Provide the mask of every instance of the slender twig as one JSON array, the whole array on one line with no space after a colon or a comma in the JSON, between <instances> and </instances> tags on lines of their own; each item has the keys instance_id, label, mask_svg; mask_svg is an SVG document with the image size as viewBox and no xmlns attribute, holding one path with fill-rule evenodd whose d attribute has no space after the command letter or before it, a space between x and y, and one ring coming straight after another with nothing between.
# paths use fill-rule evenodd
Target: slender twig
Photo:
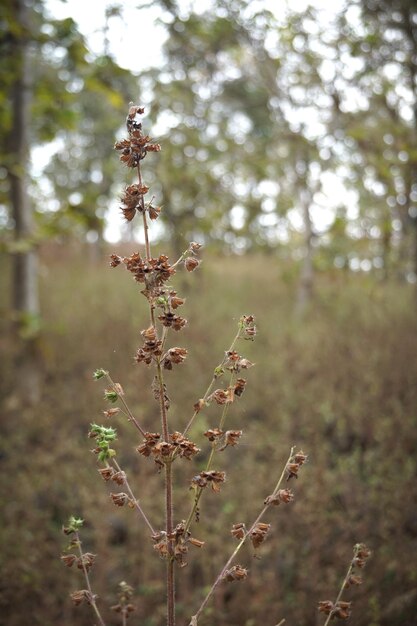
<instances>
[{"instance_id":1,"label":"slender twig","mask_svg":"<svg viewBox=\"0 0 417 626\"><path fill-rule=\"evenodd\" d=\"M79 536L79 532L75 532L74 534L76 542L80 556L80 560L84 574L86 584L90 597L89 601L96 615L99 622L100 626L106 626L97 606L91 585L88 572L83 559L83 553Z\"/></svg>"},{"instance_id":2,"label":"slender twig","mask_svg":"<svg viewBox=\"0 0 417 626\"><path fill-rule=\"evenodd\" d=\"M211 381L206 391L203 396L202 401L205 402L211 391L215 382L220 376L216 374L216 370L220 370L226 362L228 357L228 352L232 352L236 343L240 337L242 328L241 324L239 324L239 328L237 333L232 342L229 348L225 353L224 357L221 363L215 368L215 372ZM183 432L183 437L187 434L200 410L201 409L196 409Z\"/></svg>"},{"instance_id":3,"label":"slender twig","mask_svg":"<svg viewBox=\"0 0 417 626\"><path fill-rule=\"evenodd\" d=\"M170 538L173 530L173 511L172 488L172 460L168 459L165 464L165 504L166 522L167 544L168 553L167 558L167 622L168 626L175 626L175 578L173 548ZM159 401L160 407L161 423L164 440L168 442L169 436L167 410L165 404L163 375L160 362L158 360L157 365L157 375L159 387Z\"/></svg>"},{"instance_id":4,"label":"slender twig","mask_svg":"<svg viewBox=\"0 0 417 626\"><path fill-rule=\"evenodd\" d=\"M148 226L146 218L144 197L142 194L140 201L143 220L144 234L145 238L145 242L146 256L148 260L151 258L151 254L149 238L148 231ZM143 186L142 176L141 174L140 161L137 166L138 177L139 187Z\"/></svg>"},{"instance_id":5,"label":"slender twig","mask_svg":"<svg viewBox=\"0 0 417 626\"><path fill-rule=\"evenodd\" d=\"M204 489L203 487L198 487L193 503L190 513L187 519L185 525L184 530L185 534L189 529L203 493ZM223 428L228 410L230 406L230 403L224 405L221 417L219 424L219 431ZM207 464L205 470L207 472L210 470L215 451L216 451L216 446L215 442L213 442L211 450ZM232 385L234 376L232 371L229 387Z\"/></svg>"},{"instance_id":6,"label":"slender twig","mask_svg":"<svg viewBox=\"0 0 417 626\"><path fill-rule=\"evenodd\" d=\"M116 382L115 384L108 372L106 372L105 376L108 382L116 393L125 410L124 412L127 416L129 421L132 422L142 435L145 436L145 432L140 425L136 419L133 415L123 395L120 395L117 389Z\"/></svg>"},{"instance_id":7,"label":"slender twig","mask_svg":"<svg viewBox=\"0 0 417 626\"><path fill-rule=\"evenodd\" d=\"M336 607L341 599L344 591L346 587L346 584L350 577L354 568L355 559L355 555L350 563L349 567L346 574L341 586L339 590L339 592L335 602L334 605ZM324 626L328 626L329 623L333 616L333 612L331 611L327 617L326 622L325 620Z\"/></svg>"},{"instance_id":8,"label":"slender twig","mask_svg":"<svg viewBox=\"0 0 417 626\"><path fill-rule=\"evenodd\" d=\"M212 586L205 597L197 612L193 617L195 622L198 619L215 590L222 580L227 570L235 558L248 537L256 526L262 519L270 504L265 504L265 505L249 529L245 533L243 537L239 542L235 549L220 572ZM285 475L287 466L290 462L294 452L294 447L292 447L288 459L285 464L284 468L272 494L273 496L278 492Z\"/></svg>"},{"instance_id":9,"label":"slender twig","mask_svg":"<svg viewBox=\"0 0 417 626\"><path fill-rule=\"evenodd\" d=\"M139 503L137 499L134 495L127 479L127 477L125 477L124 483L129 494L131 498L132 502L136 509L147 525L153 536L155 531L150 522ZM115 459L113 457L112 461L118 472L122 472L121 468Z\"/></svg>"},{"instance_id":10,"label":"slender twig","mask_svg":"<svg viewBox=\"0 0 417 626\"><path fill-rule=\"evenodd\" d=\"M173 513L172 490L172 461L167 461L165 465L166 473L165 472L166 482L166 521L167 543L168 552L167 561L167 626L175 626L175 573L174 566L175 564L173 546L170 537L172 535L173 525Z\"/></svg>"}]
</instances>

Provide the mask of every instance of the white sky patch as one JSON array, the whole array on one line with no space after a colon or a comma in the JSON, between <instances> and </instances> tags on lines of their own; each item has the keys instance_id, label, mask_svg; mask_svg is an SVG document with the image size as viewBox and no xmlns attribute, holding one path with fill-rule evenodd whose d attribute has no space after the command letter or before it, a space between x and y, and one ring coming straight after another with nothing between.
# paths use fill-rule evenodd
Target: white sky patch
<instances>
[{"instance_id":1,"label":"white sky patch","mask_svg":"<svg viewBox=\"0 0 417 626\"><path fill-rule=\"evenodd\" d=\"M107 34L109 49L119 65L137 73L149 67L161 64L162 58L162 47L167 37L166 30L162 23L164 14L160 8L149 3L136 0L123 0L120 4L122 14L109 17ZM64 3L60 0L47 0L46 4L48 12L57 19L63 19L71 17L76 21L82 34L87 38L89 46L93 53L101 54L104 50L106 20L105 16L106 8L118 4L110 0L97 1L81 0L68 0Z\"/></svg>"}]
</instances>

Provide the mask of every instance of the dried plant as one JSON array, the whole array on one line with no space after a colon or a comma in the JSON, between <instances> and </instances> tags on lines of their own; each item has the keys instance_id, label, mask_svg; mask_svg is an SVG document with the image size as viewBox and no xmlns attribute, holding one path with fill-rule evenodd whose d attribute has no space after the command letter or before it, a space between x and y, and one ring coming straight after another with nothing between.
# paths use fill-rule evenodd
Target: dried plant
<instances>
[{"instance_id":1,"label":"dried plant","mask_svg":"<svg viewBox=\"0 0 417 626\"><path fill-rule=\"evenodd\" d=\"M131 104L127 118L128 137L116 143L114 148L119 152L121 162L137 173L137 181L126 187L121 199L121 211L127 222L137 218L142 220L145 241L144 250L125 257L113 254L110 260L111 267L124 266L142 287L141 292L147 303L149 319L147 327L140 332L142 341L134 357L137 364L153 368L154 378L150 390L159 408L159 426L155 425L155 432L147 432L133 414L128 404L123 387L112 379L108 371L97 369L93 378L105 381L104 397L109 406L105 412L107 418L125 417L137 431L141 439L136 448L139 455L153 462L164 478L161 490L164 494L165 522L150 520L138 498L134 495L135 481L123 470L116 458L117 431L113 426L91 425L89 437L95 441L93 451L97 458L98 472L104 481L115 486L109 498L116 507L129 507L138 513L155 552L166 562L166 613L168 626L174 626L176 602L175 584L176 570L187 565L189 548L202 549L205 543L193 536L192 528L199 520L201 499L207 491L220 492L227 475L217 464L224 450L238 445L243 431L227 429L226 422L230 407L239 400L245 390L246 380L242 375L254 365L237 351L240 340L255 340L256 327L253 315L244 315L240 318L236 335L220 362L215 368L207 390L194 405L192 414L184 428L172 426L169 419L170 400L166 383L166 373L182 364L187 357L187 349L168 342L170 335L179 333L187 324L187 320L177 313L185 301L170 284L179 268L191 272L198 269L200 244L192 241L179 259L171 264L167 255L152 256L148 232L149 222L158 218L162 208L144 200L149 189L142 179L141 162L150 152L159 152L161 148L143 133L140 117L145 110ZM249 527L240 521L232 525L231 533L238 543L225 562L198 609L192 614L190 625L196 626L199 618L216 589L221 584L244 580L248 575L248 568L235 562L243 544L251 542L255 556L268 535L271 525L263 520L269 508L290 503L295 494L283 484L296 478L308 457L302 452L292 448L271 494L265 497ZM192 504L187 519L176 521L173 497L173 468L178 463L191 461L201 450L189 437L190 430L201 411L213 402L220 407L219 424L204 433L205 440L200 445L209 445L211 449L205 469L191 477L189 487L193 493ZM72 517L63 532L73 537L62 560L69 568L75 564L84 574L86 588L73 592L72 597L74 604L88 603L92 607L100 626L105 623L97 605L97 597L92 590L89 574L96 555L83 552L79 534L84 520ZM131 602L132 589L123 581L120 585L119 602L110 609L120 615L123 625L136 608ZM328 616L334 616L339 597ZM223 385L217 384L220 379L227 379Z\"/></svg>"},{"instance_id":2,"label":"dried plant","mask_svg":"<svg viewBox=\"0 0 417 626\"><path fill-rule=\"evenodd\" d=\"M351 614L351 610L352 602L342 600L343 592L350 587L361 585L363 581L361 576L357 574L357 571L363 569L367 561L371 555L371 552L365 544L359 543L354 546L354 553L351 561L335 602L327 600L318 602L318 610L328 616L323 626L328 626L330 620L335 619L347 620Z\"/></svg>"}]
</instances>

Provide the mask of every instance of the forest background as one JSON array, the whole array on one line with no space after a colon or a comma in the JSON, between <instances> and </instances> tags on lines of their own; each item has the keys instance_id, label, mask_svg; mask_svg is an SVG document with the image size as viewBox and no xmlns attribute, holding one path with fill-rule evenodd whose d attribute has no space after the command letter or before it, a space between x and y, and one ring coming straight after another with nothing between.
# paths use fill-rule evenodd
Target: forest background
<instances>
[{"instance_id":1,"label":"forest background","mask_svg":"<svg viewBox=\"0 0 417 626\"><path fill-rule=\"evenodd\" d=\"M417 460L416 456L417 358L417 7L412 0L352 0L336 3L278 3L243 0L195 2L157 0L135 7L137 3L93 3L101 22L90 40L72 17L57 18L43 1L3 0L0 9L0 81L1 385L2 413L0 449L2 507L0 621L9 626L91 624L91 614L71 605L68 595L76 581L60 563L61 525L74 512L88 521L86 543L100 558L93 575L100 598L115 603L117 583L124 578L135 588L140 624L155 626L163 621L163 585L159 564L127 512L112 509L96 471L85 432L105 407L91 374L98 367L107 368L135 400L134 409L152 431L153 405L142 399L148 376L131 362L145 317L131 282L106 269L108 253L129 254L144 237L128 223L118 231L118 199L124 176L112 147L121 134L129 100L146 107L146 129L164 148L144 174L163 211L154 239L177 256L191 239L205 244L201 275L182 279L187 298L189 375L174 380L176 413L192 406L205 387L243 312L257 316L260 337L247 355L255 364L241 410L244 423L244 442L231 454L226 468L231 486L206 504L200 529L210 546L200 561L185 568L180 585L179 620L186 621L201 586L209 584L218 572L228 527L237 516L248 519L260 485L268 481L272 464L282 463L295 443L310 455L295 502L277 517L277 529L263 548L261 564L251 563L251 576L244 584L219 590L206 623L272 626L285 616L288 624L322 624L316 601L332 595L340 583L354 543L364 540L374 552L363 585L355 592L354 621L358 626L413 625L417 603ZM143 502L151 501L157 479L152 468L139 466L127 426L119 425L126 467L138 475ZM139 74L119 61L112 47L112 28L135 28L137 48L128 53L144 64ZM156 22L161 54L149 67L148 15ZM194 434L198 438L210 424L209 416L202 418Z\"/></svg>"}]
</instances>

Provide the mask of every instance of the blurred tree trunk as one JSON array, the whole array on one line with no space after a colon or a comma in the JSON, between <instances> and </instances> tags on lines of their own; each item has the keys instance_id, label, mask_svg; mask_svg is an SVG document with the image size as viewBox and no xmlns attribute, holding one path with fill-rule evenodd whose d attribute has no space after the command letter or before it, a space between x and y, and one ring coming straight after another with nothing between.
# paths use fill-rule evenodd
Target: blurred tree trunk
<instances>
[{"instance_id":1,"label":"blurred tree trunk","mask_svg":"<svg viewBox=\"0 0 417 626\"><path fill-rule=\"evenodd\" d=\"M301 207L304 224L304 254L302 263L297 296L296 309L296 313L301 316L305 310L312 297L314 281L314 275L313 258L314 254L313 241L314 235L310 211L311 198L311 193L307 188L300 191L300 197Z\"/></svg>"},{"instance_id":2,"label":"blurred tree trunk","mask_svg":"<svg viewBox=\"0 0 417 626\"><path fill-rule=\"evenodd\" d=\"M30 123L30 100L31 92L29 58L30 31L28 13L24 0L16 0L12 4L13 20L18 29L11 47L14 78L11 90L12 120L9 142L9 163L8 174L10 186L10 199L14 224L14 247L12 261L12 302L18 340L18 349L17 364L19 371L17 378L20 382L18 391L23 401L35 402L38 400L40 383L37 345L38 341L37 332L40 312L38 288L38 262L37 253L33 243L34 226L33 221L33 210L28 190L29 135Z\"/></svg>"}]
</instances>

